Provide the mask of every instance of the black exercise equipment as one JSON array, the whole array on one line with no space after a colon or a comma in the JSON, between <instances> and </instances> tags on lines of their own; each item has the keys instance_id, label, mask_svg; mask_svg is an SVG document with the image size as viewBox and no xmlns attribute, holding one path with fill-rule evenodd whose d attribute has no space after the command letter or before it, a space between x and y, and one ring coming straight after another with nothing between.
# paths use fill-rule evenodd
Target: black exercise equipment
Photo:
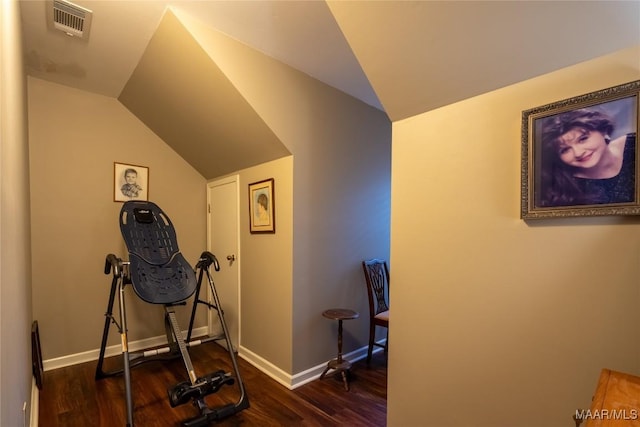
<instances>
[{"instance_id":1,"label":"black exercise equipment","mask_svg":"<svg viewBox=\"0 0 640 427\"><path fill-rule=\"evenodd\" d=\"M211 252L203 252L196 265L196 271L188 264L178 247L175 230L169 218L156 204L146 201L126 201L120 211L120 229L128 250L129 261L125 262L111 253L106 256L104 273L113 275L100 352L95 376L96 380L117 375L124 374L127 421L126 426L133 426L133 402L131 390L131 368L143 362L182 357L189 379L167 389L170 406L175 407L191 401L201 415L183 422L184 427L200 427L235 414L249 407L249 401L239 371L235 353L224 318L217 292L209 270L212 264L217 272L220 264ZM137 296L150 304L163 304L165 311L166 347L130 353L128 346L124 291L130 283ZM224 339L234 372L229 374L221 370L199 377L195 373L187 347ZM198 304L203 304L217 312L223 332L220 336L191 340L192 329ZM110 323L115 323L121 337L123 368L107 372L103 371L103 365ZM239 395L237 403L214 408L208 407L203 398L220 390L223 386L237 384ZM195 293L188 332L185 341L176 318L174 306L182 305ZM213 296L213 304L198 298L205 273ZM112 314L116 293L118 293L119 323ZM197 281L195 271L199 272Z\"/></svg>"}]
</instances>

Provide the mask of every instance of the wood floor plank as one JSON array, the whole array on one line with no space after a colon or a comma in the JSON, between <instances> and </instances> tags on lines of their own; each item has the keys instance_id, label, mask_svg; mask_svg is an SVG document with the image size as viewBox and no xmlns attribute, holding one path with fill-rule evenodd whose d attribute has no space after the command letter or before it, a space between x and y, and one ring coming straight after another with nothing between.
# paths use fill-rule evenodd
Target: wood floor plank
<instances>
[{"instance_id":1,"label":"wood floor plank","mask_svg":"<svg viewBox=\"0 0 640 427\"><path fill-rule=\"evenodd\" d=\"M341 376L329 376L321 380L316 380L292 390L287 389L239 357L239 367L251 407L214 424L227 427L244 426L276 427L289 426L318 427L384 427L386 423L386 390L387 372L384 354L377 353L368 368L363 360L354 363L349 376L351 390L345 391ZM96 361L45 372L39 399L39 427L84 427L91 426L110 427L126 425L125 390L123 376L94 380ZM134 424L138 427L178 427L185 421L198 415L198 410L189 403L171 408L166 389L188 379L183 361L179 358L171 361L145 363L131 369L132 394L134 402ZM202 375L220 369L232 373L230 361L226 351L215 343L209 343L189 349L196 373ZM210 406L215 407L230 403L236 403L239 399L238 386L222 387L218 392L206 397L205 401ZM121 356L105 359L105 372L121 364Z\"/></svg>"}]
</instances>

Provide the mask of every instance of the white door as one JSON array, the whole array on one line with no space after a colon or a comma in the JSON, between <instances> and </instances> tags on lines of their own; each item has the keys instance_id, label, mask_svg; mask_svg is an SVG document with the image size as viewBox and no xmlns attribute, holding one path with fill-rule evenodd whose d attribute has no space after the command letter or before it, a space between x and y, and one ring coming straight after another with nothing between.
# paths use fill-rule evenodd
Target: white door
<instances>
[{"instance_id":1,"label":"white door","mask_svg":"<svg viewBox=\"0 0 640 427\"><path fill-rule=\"evenodd\" d=\"M240 323L239 242L238 214L239 210L238 187L238 175L214 181L208 184L208 249L219 260L220 270L216 272L212 266L210 270L230 337L236 352L240 341ZM222 334L222 328L216 310L209 310L209 331L210 335ZM213 297L209 288L209 301L214 304ZM226 346L225 341L219 341L222 345Z\"/></svg>"}]
</instances>

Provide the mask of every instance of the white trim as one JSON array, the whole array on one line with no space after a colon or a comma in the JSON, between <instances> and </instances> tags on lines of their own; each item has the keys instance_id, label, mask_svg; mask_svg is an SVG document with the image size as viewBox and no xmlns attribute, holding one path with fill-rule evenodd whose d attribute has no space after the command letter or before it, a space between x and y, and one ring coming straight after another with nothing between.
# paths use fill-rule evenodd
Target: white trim
<instances>
[{"instance_id":1,"label":"white trim","mask_svg":"<svg viewBox=\"0 0 640 427\"><path fill-rule=\"evenodd\" d=\"M31 403L30 412L30 420L29 427L38 427L39 423L39 390L36 384L35 376L32 379L31 400L30 405Z\"/></svg>"},{"instance_id":2,"label":"white trim","mask_svg":"<svg viewBox=\"0 0 640 427\"><path fill-rule=\"evenodd\" d=\"M60 357L43 361L43 365L44 371L51 370L91 361L98 360L101 349L96 349L88 351ZM167 337L164 335L154 337L136 341L129 343L129 352L134 352L167 344ZM106 347L105 353L105 357L111 357L122 353L122 348L120 344ZM206 327L194 328L192 331L192 337L197 337L207 335L208 328ZM183 331L183 336L186 337L187 331Z\"/></svg>"},{"instance_id":3,"label":"white trim","mask_svg":"<svg viewBox=\"0 0 640 427\"><path fill-rule=\"evenodd\" d=\"M277 382L287 388L292 390L319 378L329 362L319 364L299 373L292 375L284 371L275 365L245 347L239 346L237 355ZM46 371L96 360L99 358L99 349L89 351L43 361L44 371ZM129 351L134 352L167 344L166 336L158 336L129 343ZM354 362L366 358L367 352L367 345L344 355L344 359ZM105 357L115 356L121 353L121 345L114 345L106 348ZM193 329L192 337L199 337L207 334L208 326ZM377 353L384 350L376 347L373 352ZM384 345L385 338L377 342ZM34 378L33 388L37 391ZM32 406L34 397L32 389ZM182 332L186 337L186 331Z\"/></svg>"},{"instance_id":4,"label":"white trim","mask_svg":"<svg viewBox=\"0 0 640 427\"><path fill-rule=\"evenodd\" d=\"M244 347L240 346L238 350L238 356L242 358L274 380L291 390L291 376L287 373L263 358Z\"/></svg>"},{"instance_id":5,"label":"white trim","mask_svg":"<svg viewBox=\"0 0 640 427\"><path fill-rule=\"evenodd\" d=\"M319 364L299 373L292 375L287 373L258 355L243 347L240 347L238 355L262 372L282 385L292 390L303 385L319 378L326 367L328 362ZM347 360L354 362L366 358L368 346L364 346L342 356ZM384 350L381 348L375 348L374 354ZM387 340L380 340L381 344Z\"/></svg>"}]
</instances>

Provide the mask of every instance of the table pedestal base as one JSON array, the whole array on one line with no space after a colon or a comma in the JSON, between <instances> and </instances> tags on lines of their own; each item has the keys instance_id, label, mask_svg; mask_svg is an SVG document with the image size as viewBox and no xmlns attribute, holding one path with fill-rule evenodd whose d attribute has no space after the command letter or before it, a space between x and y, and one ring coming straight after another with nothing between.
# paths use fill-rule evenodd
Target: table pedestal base
<instances>
[{"instance_id":1,"label":"table pedestal base","mask_svg":"<svg viewBox=\"0 0 640 427\"><path fill-rule=\"evenodd\" d=\"M352 366L350 361L343 359L342 354L342 336L343 326L342 324L343 320L355 319L359 317L359 313L348 309L330 309L323 312L323 316L330 319L338 320L338 354L337 358L330 361L320 377L322 380L330 370L334 370L333 374L341 373L345 389L345 390L349 391L349 385L347 377L347 373Z\"/></svg>"}]
</instances>

